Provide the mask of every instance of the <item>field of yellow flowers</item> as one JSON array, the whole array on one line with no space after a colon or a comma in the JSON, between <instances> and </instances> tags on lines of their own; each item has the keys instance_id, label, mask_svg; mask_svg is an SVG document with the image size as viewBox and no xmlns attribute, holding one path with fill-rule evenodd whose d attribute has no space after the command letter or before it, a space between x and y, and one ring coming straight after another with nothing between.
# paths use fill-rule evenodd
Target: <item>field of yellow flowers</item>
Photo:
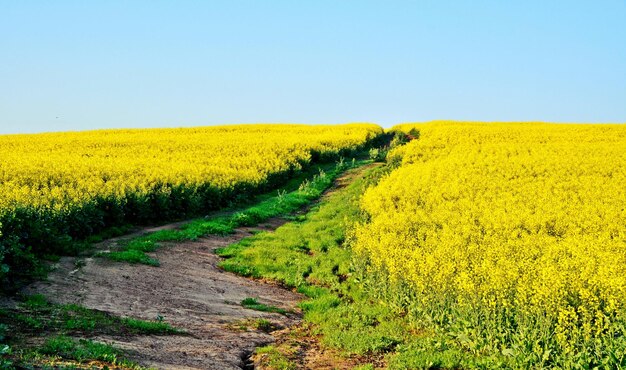
<instances>
[{"instance_id":1,"label":"field of yellow flowers","mask_svg":"<svg viewBox=\"0 0 626 370\"><path fill-rule=\"evenodd\" d=\"M77 239L82 239L110 227L126 224L139 224L178 218L219 207L236 198L245 197L273 186L312 161L330 159L358 149L382 133L382 128L372 124L351 124L334 126L280 125L249 125L170 129L114 130L0 136L0 280L10 276L10 272L26 272L34 255L61 253Z\"/></svg>"},{"instance_id":2,"label":"field of yellow flowers","mask_svg":"<svg viewBox=\"0 0 626 370\"><path fill-rule=\"evenodd\" d=\"M360 204L369 217L368 223L357 225L354 250L370 259L374 270L388 276L397 298L395 304L407 313L419 332L445 338L444 343L471 355L496 358L503 367L536 368L617 368L626 362L626 125L574 125L535 123L487 123L434 122L402 125L395 128L420 137L388 154L388 160L400 166L363 196Z\"/></svg>"}]
</instances>

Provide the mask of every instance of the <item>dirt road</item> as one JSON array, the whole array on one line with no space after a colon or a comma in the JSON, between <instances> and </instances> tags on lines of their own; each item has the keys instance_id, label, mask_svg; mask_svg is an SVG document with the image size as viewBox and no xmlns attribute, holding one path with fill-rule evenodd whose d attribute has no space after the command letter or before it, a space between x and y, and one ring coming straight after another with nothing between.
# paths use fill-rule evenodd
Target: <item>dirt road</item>
<instances>
[{"instance_id":1,"label":"dirt road","mask_svg":"<svg viewBox=\"0 0 626 370\"><path fill-rule=\"evenodd\" d=\"M27 294L41 293L54 303L74 303L118 315L150 320L162 317L173 326L184 329L189 335L161 336L98 337L93 339L109 342L128 351L130 359L138 362L142 365L164 369L239 369L249 367L248 358L255 348L273 342L272 336L262 331L251 329L241 329L241 322L264 318L279 328L293 325L300 321L297 314L285 315L261 312L243 308L239 302L248 297L258 298L259 302L294 311L301 296L280 287L251 280L228 273L217 268L220 259L214 253L215 249L236 242L258 230L273 230L285 221L274 219L264 223L262 227L237 229L235 234L226 237L212 236L197 241L165 245L153 254L162 262L160 267L112 262L102 258L63 258L46 281L33 284L26 289Z\"/></svg>"},{"instance_id":2,"label":"dirt road","mask_svg":"<svg viewBox=\"0 0 626 370\"><path fill-rule=\"evenodd\" d=\"M293 341L291 329L299 331L301 322L296 305L304 297L282 287L241 277L221 270L217 266L221 259L214 253L215 249L237 242L259 231L273 231L287 221L276 217L256 227L244 227L236 229L234 234L225 237L211 236L192 242L165 244L152 255L160 260L160 267L113 262L102 258L85 258L63 257L46 281L37 282L24 289L26 294L44 294L51 302L63 304L74 303L120 316L151 320L161 317L174 326L185 330L188 335L146 336L112 336L91 338L110 343L127 351L128 357L144 366L166 369L252 369L250 357L255 348L275 342ZM305 335L298 336L298 366L305 369L349 369L363 361L359 358L347 358L321 346L316 338ZM286 316L275 313L266 313L243 308L240 303L247 297L257 298L258 302L294 311ZM343 188L369 168L380 165L376 163L345 172L323 196L327 197ZM275 331L273 336L266 332L254 329L254 321L261 319L270 321L274 329L291 328ZM124 238L138 236L142 233L180 227L180 222L132 234ZM112 239L95 246L101 250L109 249L119 239Z\"/></svg>"}]
</instances>

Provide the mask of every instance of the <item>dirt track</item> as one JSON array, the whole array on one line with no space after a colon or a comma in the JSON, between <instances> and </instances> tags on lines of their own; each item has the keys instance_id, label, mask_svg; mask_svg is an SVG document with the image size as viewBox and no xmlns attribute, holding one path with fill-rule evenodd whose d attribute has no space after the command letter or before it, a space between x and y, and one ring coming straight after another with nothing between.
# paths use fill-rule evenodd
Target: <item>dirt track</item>
<instances>
[{"instance_id":1,"label":"dirt track","mask_svg":"<svg viewBox=\"0 0 626 370\"><path fill-rule=\"evenodd\" d=\"M187 331L189 335L161 336L101 337L94 338L105 341L128 350L131 359L143 365L163 369L246 369L248 357L256 347L270 343L274 340L272 336L257 330L243 330L233 327L243 320L265 318L280 328L295 324L300 320L296 314L286 316L274 313L265 313L244 308L239 304L244 298L255 297L262 303L293 310L302 296L279 287L243 278L216 268L220 259L213 253L214 249L236 242L250 235L253 230L272 230L285 222L280 219L274 219L264 223L262 227L237 229L235 234L225 237L213 236L193 242L178 243L174 246L165 246L153 254L162 262L160 267L112 262L101 258L85 258L83 266L77 269L77 258L63 258L47 281L35 283L26 289L26 294L42 293L55 303L74 303L118 315L150 320L163 316L166 322Z\"/></svg>"},{"instance_id":2,"label":"dirt track","mask_svg":"<svg viewBox=\"0 0 626 370\"><path fill-rule=\"evenodd\" d=\"M292 342L291 330L301 331L299 313L285 315L261 312L243 308L240 303L244 298L255 297L262 303L298 312L296 306L303 296L278 286L245 278L223 271L217 267L220 259L214 252L216 248L227 246L260 231L273 231L287 221L276 217L256 227L244 227L236 229L235 233L226 237L212 236L193 242L166 244L152 255L160 260L160 267L113 262L102 258L85 258L63 257L46 281L35 283L25 289L26 294L42 293L54 303L75 303L121 316L152 320L160 316L175 327L184 329L189 335L96 337L92 339L108 342L126 350L129 358L145 366L161 369L244 369L252 368L249 358L255 348L275 342ZM316 338L305 334L298 336L298 367L305 369L349 369L362 362L359 358L347 358L321 346ZM325 193L326 197L346 186L371 167L379 165L375 163L346 172L336 180L334 186ZM277 330L274 336L258 330L240 330L239 323L263 318L270 321ZM133 237L149 232L180 227L181 222L143 230L123 238ZM112 239L95 246L101 250L109 249L119 239Z\"/></svg>"}]
</instances>

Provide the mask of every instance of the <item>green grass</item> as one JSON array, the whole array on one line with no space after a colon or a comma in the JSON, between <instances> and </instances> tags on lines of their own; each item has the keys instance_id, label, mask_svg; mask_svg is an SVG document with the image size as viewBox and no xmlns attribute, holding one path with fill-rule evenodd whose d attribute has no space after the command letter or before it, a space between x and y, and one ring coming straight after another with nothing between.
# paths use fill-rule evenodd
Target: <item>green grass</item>
<instances>
[{"instance_id":1,"label":"green grass","mask_svg":"<svg viewBox=\"0 0 626 370\"><path fill-rule=\"evenodd\" d=\"M276 346L268 346L257 348L256 352L256 356L258 360L261 364L263 369L282 370L293 370L297 369L297 364L291 361L288 355L285 354L275 347Z\"/></svg>"},{"instance_id":2,"label":"green grass","mask_svg":"<svg viewBox=\"0 0 626 370\"><path fill-rule=\"evenodd\" d=\"M37 367L50 368L47 364L65 360L81 362L96 360L125 368L136 369L136 365L124 360L121 352L111 346L89 340L76 340L71 337L91 337L97 335L161 335L184 334L184 332L171 326L160 318L150 321L119 317L73 304L65 305L52 304L42 295L23 296L21 303L13 310L0 310L0 350L5 349L9 350L0 357L0 370L5 362L11 362L15 366L19 365L25 368ZM28 345L26 339L34 337L47 338L44 343L35 347ZM66 368L74 368L70 363Z\"/></svg>"},{"instance_id":3,"label":"green grass","mask_svg":"<svg viewBox=\"0 0 626 370\"><path fill-rule=\"evenodd\" d=\"M25 297L17 310L11 311L5 310L0 312L0 323L8 324L25 333L37 334L41 332L58 332L63 334L82 333L89 335L122 333L127 334L153 334L157 335L182 334L182 332L162 320L148 321L114 316L104 312L90 309L75 304L61 305L49 303L43 295L32 295Z\"/></svg>"},{"instance_id":4,"label":"green grass","mask_svg":"<svg viewBox=\"0 0 626 370\"><path fill-rule=\"evenodd\" d=\"M133 332L145 334L161 335L164 334L182 334L183 332L158 319L155 321L149 321L141 320L130 318L122 318L121 323L124 327Z\"/></svg>"},{"instance_id":5,"label":"green grass","mask_svg":"<svg viewBox=\"0 0 626 370\"><path fill-rule=\"evenodd\" d=\"M388 166L380 166L366 171L345 188L341 189L312 208L310 212L279 228L275 232L258 234L218 250L218 254L226 259L220 263L225 270L252 277L273 279L306 295L308 299L300 303L306 323L312 324L312 335L321 334L322 344L338 349L346 355L362 356L365 367L370 357L384 358L390 368L441 369L502 367L505 363L501 357L485 358L462 349L454 338L445 337L439 333L427 332L420 323L412 322L406 312L393 302L404 296L393 289L385 278L369 270L367 262L355 256L350 248L349 231L353 224L367 220L358 207L359 196L389 170ZM285 352L271 346L261 349L268 361L275 359L280 363L293 364L294 359L285 363ZM358 169L352 171L364 172Z\"/></svg>"},{"instance_id":6,"label":"green grass","mask_svg":"<svg viewBox=\"0 0 626 370\"><path fill-rule=\"evenodd\" d=\"M295 222L285 224L272 233L261 233L245 239L239 242L217 250L218 254L226 259L219 265L226 270L249 276L270 278L318 300L307 304L327 307L335 305L340 301L334 293L346 294L353 286L345 281L354 274L354 269L351 250L344 245L347 228L362 217L357 205L358 197L366 186L377 178L382 171L378 168L372 170L363 178L358 178L354 183L325 200L311 209L309 213L301 217Z\"/></svg>"},{"instance_id":7,"label":"green grass","mask_svg":"<svg viewBox=\"0 0 626 370\"><path fill-rule=\"evenodd\" d=\"M346 231L352 224L362 218L358 205L358 200L364 189L376 181L385 171L381 168L374 168L348 186L325 200L297 222L285 224L274 232L258 234L217 251L220 256L227 258L220 264L225 270L249 276L270 278L295 289L311 298L300 304L307 320L316 324L319 332L324 333L324 341L328 344L345 350L351 353L363 354L374 351L390 351L408 336L403 322L397 318L391 309L377 302L370 302L360 280L360 276L350 248L345 245Z\"/></svg>"},{"instance_id":8,"label":"green grass","mask_svg":"<svg viewBox=\"0 0 626 370\"><path fill-rule=\"evenodd\" d=\"M278 313L286 315L288 311L274 306L271 306L260 303L254 298L246 298L241 301L241 305L245 308L251 309L264 312Z\"/></svg>"},{"instance_id":9,"label":"green grass","mask_svg":"<svg viewBox=\"0 0 626 370\"><path fill-rule=\"evenodd\" d=\"M226 326L232 330L242 331L255 330L261 331L266 333L270 333L281 328L281 327L266 319L261 318L255 319L249 319L238 320L230 323Z\"/></svg>"},{"instance_id":10,"label":"green grass","mask_svg":"<svg viewBox=\"0 0 626 370\"><path fill-rule=\"evenodd\" d=\"M254 201L242 207L231 208L224 211L218 216L193 220L174 230L162 230L121 242L118 248L112 251L100 253L96 256L105 257L116 261L159 266L159 261L147 254L156 250L162 242L178 242L192 240L209 235L226 235L232 233L235 228L243 226L255 226L274 217L286 215L298 210L318 198L325 190L331 186L335 178L345 170L353 166L360 166L368 161L344 162L340 165L328 164L306 171L293 179L283 187L272 193L265 194L255 197ZM253 275L253 271L248 272L241 270L242 275Z\"/></svg>"},{"instance_id":11,"label":"green grass","mask_svg":"<svg viewBox=\"0 0 626 370\"><path fill-rule=\"evenodd\" d=\"M87 340L77 340L64 336L57 337L48 339L39 350L40 354L53 355L68 359L83 361L88 359L99 360L115 363L120 353L112 347L108 345Z\"/></svg>"},{"instance_id":12,"label":"green grass","mask_svg":"<svg viewBox=\"0 0 626 370\"><path fill-rule=\"evenodd\" d=\"M56 359L73 360L79 363L90 361L100 361L109 364L127 369L142 369L139 365L123 358L123 352L110 345L85 339L76 339L65 336L58 336L49 339L38 349L29 355L32 358L37 358L39 354L49 356L51 358L43 358L44 365L46 360L52 362Z\"/></svg>"},{"instance_id":13,"label":"green grass","mask_svg":"<svg viewBox=\"0 0 626 370\"><path fill-rule=\"evenodd\" d=\"M277 329L277 327L269 321L265 319L258 319L253 323L253 327L258 330L268 333L269 333Z\"/></svg>"},{"instance_id":14,"label":"green grass","mask_svg":"<svg viewBox=\"0 0 626 370\"><path fill-rule=\"evenodd\" d=\"M216 251L219 255L227 259L219 265L226 270L247 276L271 278L310 296L322 293L331 288L343 289L341 283L351 272L352 256L351 251L343 246L347 227L360 218L357 201L363 185L370 180L363 178L342 191L337 192L329 199L311 209L307 215L300 216L297 221L286 224L272 233L261 233Z\"/></svg>"}]
</instances>

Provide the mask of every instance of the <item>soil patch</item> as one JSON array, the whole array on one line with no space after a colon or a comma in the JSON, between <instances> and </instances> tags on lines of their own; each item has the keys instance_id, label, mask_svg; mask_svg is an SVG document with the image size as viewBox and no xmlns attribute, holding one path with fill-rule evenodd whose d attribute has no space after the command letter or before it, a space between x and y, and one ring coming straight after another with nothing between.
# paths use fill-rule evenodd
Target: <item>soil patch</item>
<instances>
[{"instance_id":1,"label":"soil patch","mask_svg":"<svg viewBox=\"0 0 626 370\"><path fill-rule=\"evenodd\" d=\"M67 304L72 303L122 316L127 316L147 320L154 320L161 317L174 326L185 330L189 335L161 336L100 336L93 339L111 343L129 352L129 358L143 365L164 369L240 369L245 367L249 356L256 347L273 342L273 337L264 331L252 328L245 330L234 330L231 323L247 320L265 319L277 327L286 327L295 324L299 319L296 313L287 315L261 312L243 308L239 302L248 297L257 298L259 302L296 312L296 303L303 298L297 294L274 285L264 284L221 271L217 266L220 260L214 253L214 249L234 243L259 231L273 230L286 221L273 219L258 227L237 229L235 234L224 237L214 236L195 241L165 245L153 254L161 263L160 267L119 263L100 258L84 258L80 264L75 257L62 258L46 281L34 283L25 289L26 294L44 294L52 303Z\"/></svg>"}]
</instances>

